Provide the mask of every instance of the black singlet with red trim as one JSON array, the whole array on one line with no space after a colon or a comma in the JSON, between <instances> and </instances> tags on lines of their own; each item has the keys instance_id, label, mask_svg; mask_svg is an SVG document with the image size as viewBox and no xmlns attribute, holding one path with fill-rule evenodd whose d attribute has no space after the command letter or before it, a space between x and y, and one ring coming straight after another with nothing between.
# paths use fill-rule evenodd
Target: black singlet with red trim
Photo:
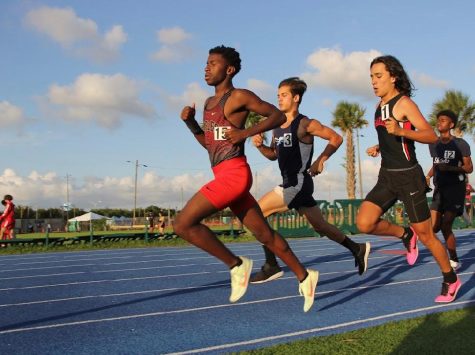
<instances>
[{"instance_id":1,"label":"black singlet with red trim","mask_svg":"<svg viewBox=\"0 0 475 355\"><path fill-rule=\"evenodd\" d=\"M205 134L205 146L208 152L212 168L223 161L242 156L244 155L244 142L235 145L227 141L224 137L226 130L232 126L235 126L224 116L224 107L227 100L230 96L233 89L224 94L218 103L214 107L210 108L207 107L210 97L206 100L204 108L203 121L203 130Z\"/></svg>"},{"instance_id":2,"label":"black singlet with red trim","mask_svg":"<svg viewBox=\"0 0 475 355\"><path fill-rule=\"evenodd\" d=\"M387 132L384 121L388 119L395 119L393 115L393 109L395 105L404 95L399 94L383 105L378 106L375 113L375 126L378 136L379 146L381 157L381 167L388 169L404 169L413 167L414 165L418 163L415 151L414 141L403 137L392 135ZM407 119L403 121L397 121L401 128L409 130L415 130L414 126Z\"/></svg>"}]
</instances>

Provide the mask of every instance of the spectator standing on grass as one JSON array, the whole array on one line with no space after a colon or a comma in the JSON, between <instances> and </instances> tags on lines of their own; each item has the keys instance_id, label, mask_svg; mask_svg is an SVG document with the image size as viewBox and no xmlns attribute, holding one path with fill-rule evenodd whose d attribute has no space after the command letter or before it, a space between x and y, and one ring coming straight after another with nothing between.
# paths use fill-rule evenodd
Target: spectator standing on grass
<instances>
[{"instance_id":1,"label":"spectator standing on grass","mask_svg":"<svg viewBox=\"0 0 475 355\"><path fill-rule=\"evenodd\" d=\"M4 211L0 216L0 239L2 240L9 239L13 239L15 236L15 219L14 214L15 210L15 206L13 202L13 198L11 195L7 194L1 202L4 207L5 207Z\"/></svg>"},{"instance_id":2,"label":"spectator standing on grass","mask_svg":"<svg viewBox=\"0 0 475 355\"><path fill-rule=\"evenodd\" d=\"M166 225L165 224L165 216L160 212L159 211L158 222L158 233L163 235L164 234L164 230Z\"/></svg>"},{"instance_id":3,"label":"spectator standing on grass","mask_svg":"<svg viewBox=\"0 0 475 355\"><path fill-rule=\"evenodd\" d=\"M466 186L465 191L465 207L464 214L463 216L467 223L470 224L472 223L473 215L472 197L472 193L475 192L475 190L469 182L469 178L467 174Z\"/></svg>"}]
</instances>

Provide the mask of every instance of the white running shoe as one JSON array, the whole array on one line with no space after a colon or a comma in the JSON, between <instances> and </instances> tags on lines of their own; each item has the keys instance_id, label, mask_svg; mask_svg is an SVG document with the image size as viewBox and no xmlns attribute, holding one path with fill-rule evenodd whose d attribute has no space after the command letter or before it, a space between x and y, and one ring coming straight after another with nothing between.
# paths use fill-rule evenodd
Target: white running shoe
<instances>
[{"instance_id":1,"label":"white running shoe","mask_svg":"<svg viewBox=\"0 0 475 355\"><path fill-rule=\"evenodd\" d=\"M455 261L450 259L450 264L454 271L456 271L458 269L462 266L462 263L460 261L458 262Z\"/></svg>"},{"instance_id":2,"label":"white running shoe","mask_svg":"<svg viewBox=\"0 0 475 355\"><path fill-rule=\"evenodd\" d=\"M303 307L304 312L308 312L313 305L315 296L315 292L319 277L319 272L307 268L308 275L304 281L299 283L299 292L301 296L304 296L305 300L304 305L304 309Z\"/></svg>"},{"instance_id":3,"label":"white running shoe","mask_svg":"<svg viewBox=\"0 0 475 355\"><path fill-rule=\"evenodd\" d=\"M229 300L232 303L236 302L244 295L246 291L248 286L253 264L253 261L245 257L240 256L239 258L242 260L242 265L233 267L230 271L231 277L231 294Z\"/></svg>"}]
</instances>

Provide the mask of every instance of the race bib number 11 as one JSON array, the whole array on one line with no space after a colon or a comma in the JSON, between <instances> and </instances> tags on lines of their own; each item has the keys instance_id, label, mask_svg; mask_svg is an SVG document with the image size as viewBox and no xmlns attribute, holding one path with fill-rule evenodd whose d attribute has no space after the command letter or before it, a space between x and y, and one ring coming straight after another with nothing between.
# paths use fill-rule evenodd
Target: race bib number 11
<instances>
[{"instance_id":1,"label":"race bib number 11","mask_svg":"<svg viewBox=\"0 0 475 355\"><path fill-rule=\"evenodd\" d=\"M389 109L389 104L386 104L381 107L381 117L383 121L388 120L390 118Z\"/></svg>"}]
</instances>

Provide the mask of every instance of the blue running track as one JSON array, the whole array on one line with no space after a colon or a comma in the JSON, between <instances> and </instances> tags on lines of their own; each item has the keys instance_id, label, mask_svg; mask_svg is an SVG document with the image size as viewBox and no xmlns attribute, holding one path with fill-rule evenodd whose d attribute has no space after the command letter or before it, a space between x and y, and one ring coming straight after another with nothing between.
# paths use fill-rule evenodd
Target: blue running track
<instances>
[{"instance_id":1,"label":"blue running track","mask_svg":"<svg viewBox=\"0 0 475 355\"><path fill-rule=\"evenodd\" d=\"M358 241L370 241L372 245L368 273L359 277L352 257L346 249L327 239L290 239L289 243L305 265L321 272L314 306L307 314L302 311L303 299L298 293L298 284L293 274L286 269L284 277L272 282L250 286L245 296L236 304L229 304L229 272L222 263L194 247L97 250L76 252L0 256L0 354L156 354L179 353L223 353L257 348L310 337L333 334L427 314L475 305L475 230L456 231L459 256L463 264L459 272L463 284L455 303L437 304L433 302L441 287L440 272L431 255L420 243L420 258L413 267L407 265L400 240L361 235L354 238ZM229 244L235 254L248 256L254 260L254 271L258 270L263 261L263 251L258 243Z\"/></svg>"}]
</instances>

